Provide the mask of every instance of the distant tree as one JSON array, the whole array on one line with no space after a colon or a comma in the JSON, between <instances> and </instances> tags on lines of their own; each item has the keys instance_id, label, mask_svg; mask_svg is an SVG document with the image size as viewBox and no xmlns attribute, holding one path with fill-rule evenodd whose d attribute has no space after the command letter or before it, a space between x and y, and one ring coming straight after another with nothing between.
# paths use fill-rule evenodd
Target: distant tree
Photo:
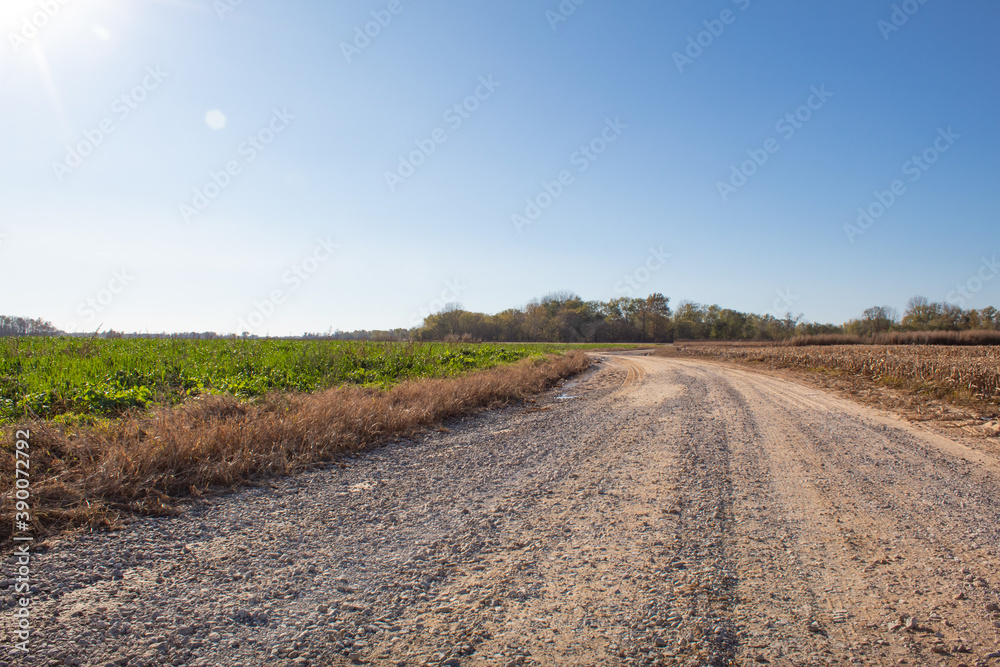
<instances>
[{"instance_id":1,"label":"distant tree","mask_svg":"<svg viewBox=\"0 0 1000 667\"><path fill-rule=\"evenodd\" d=\"M35 319L11 316L0 316L0 336L6 337L13 336L54 336L64 333L47 321L40 319Z\"/></svg>"},{"instance_id":2,"label":"distant tree","mask_svg":"<svg viewBox=\"0 0 1000 667\"><path fill-rule=\"evenodd\" d=\"M894 308L887 306L874 306L864 311L861 319L856 321L855 325L851 327L853 333L864 336L871 336L886 332L890 330L896 325L898 316L897 312Z\"/></svg>"},{"instance_id":3,"label":"distant tree","mask_svg":"<svg viewBox=\"0 0 1000 667\"><path fill-rule=\"evenodd\" d=\"M706 338L706 329L704 321L704 313L702 309L698 304L688 301L682 301L678 306L674 314L674 319L673 326L676 339L701 339Z\"/></svg>"},{"instance_id":4,"label":"distant tree","mask_svg":"<svg viewBox=\"0 0 1000 667\"><path fill-rule=\"evenodd\" d=\"M937 304L931 304L927 298L922 296L914 296L908 302L901 323L903 328L909 330L928 330L931 326L931 324L938 315L939 309Z\"/></svg>"},{"instance_id":5,"label":"distant tree","mask_svg":"<svg viewBox=\"0 0 1000 667\"><path fill-rule=\"evenodd\" d=\"M845 333L845 327L837 325L801 322L796 327L795 334L804 336L828 334L838 334Z\"/></svg>"},{"instance_id":6,"label":"distant tree","mask_svg":"<svg viewBox=\"0 0 1000 667\"><path fill-rule=\"evenodd\" d=\"M647 320L642 329L646 340L653 342L667 342L672 340L673 329L671 319L672 312L669 306L669 298L659 293L655 293L646 297L644 307Z\"/></svg>"},{"instance_id":7,"label":"distant tree","mask_svg":"<svg viewBox=\"0 0 1000 667\"><path fill-rule=\"evenodd\" d=\"M984 328L1000 329L1000 311L991 306L987 306L980 311L981 322Z\"/></svg>"}]
</instances>

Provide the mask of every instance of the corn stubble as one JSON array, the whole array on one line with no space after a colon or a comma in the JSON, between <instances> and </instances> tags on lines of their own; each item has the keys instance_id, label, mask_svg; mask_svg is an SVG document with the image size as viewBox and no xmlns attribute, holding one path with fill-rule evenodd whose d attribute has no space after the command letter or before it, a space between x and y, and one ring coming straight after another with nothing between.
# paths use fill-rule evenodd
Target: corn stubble
<instances>
[{"instance_id":1,"label":"corn stubble","mask_svg":"<svg viewBox=\"0 0 1000 667\"><path fill-rule=\"evenodd\" d=\"M32 513L39 532L72 526L114 526L123 512L178 513L180 498L277 476L399 438L411 436L451 418L525 399L590 366L590 360L583 352L573 351L446 379L435 378L406 381L388 390L346 386L311 394L273 394L258 403L242 403L231 396L209 395L180 405L69 432L46 421L32 425ZM4 474L4 499L0 515L0 539L9 539L13 516L13 456L3 456L0 468ZM9 433L3 448L11 448Z\"/></svg>"}]
</instances>

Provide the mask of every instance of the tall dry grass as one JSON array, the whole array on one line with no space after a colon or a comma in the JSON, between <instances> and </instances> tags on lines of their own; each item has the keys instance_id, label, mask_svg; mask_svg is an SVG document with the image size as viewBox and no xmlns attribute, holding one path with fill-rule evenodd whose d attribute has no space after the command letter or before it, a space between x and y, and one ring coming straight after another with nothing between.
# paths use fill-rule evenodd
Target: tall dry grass
<instances>
[{"instance_id":1,"label":"tall dry grass","mask_svg":"<svg viewBox=\"0 0 1000 667\"><path fill-rule=\"evenodd\" d=\"M560 379L578 373L591 365L586 354L576 351L564 355L530 359L506 366L449 379L423 379L404 382L387 391L344 386L314 394L275 394L256 404L245 404L226 396L209 396L181 405L70 433L49 423L30 424L32 516L40 532L71 525L114 525L122 512L176 512L177 499L264 478L285 475L300 468L420 432L447 419L520 400L553 386ZM0 508L0 540L9 539L14 509L12 433L6 434L1 465L3 502Z\"/></svg>"},{"instance_id":2,"label":"tall dry grass","mask_svg":"<svg viewBox=\"0 0 1000 667\"><path fill-rule=\"evenodd\" d=\"M985 346L1000 345L1000 331L989 329L983 330L949 331L922 331L888 332L866 337L852 334L820 334L808 336L796 336L787 340L784 344L794 347L816 345L828 346L833 345L952 345Z\"/></svg>"},{"instance_id":3,"label":"tall dry grass","mask_svg":"<svg viewBox=\"0 0 1000 667\"><path fill-rule=\"evenodd\" d=\"M851 334L817 334L813 335L801 335L792 337L783 343L786 345L796 347L814 345L822 346L839 345L853 345L862 344L867 341L860 336Z\"/></svg>"},{"instance_id":4,"label":"tall dry grass","mask_svg":"<svg viewBox=\"0 0 1000 667\"><path fill-rule=\"evenodd\" d=\"M875 338L875 343L885 345L950 345L987 346L1000 345L1000 331L994 330L967 330L965 331L938 331L916 332L891 332L880 334Z\"/></svg>"}]
</instances>

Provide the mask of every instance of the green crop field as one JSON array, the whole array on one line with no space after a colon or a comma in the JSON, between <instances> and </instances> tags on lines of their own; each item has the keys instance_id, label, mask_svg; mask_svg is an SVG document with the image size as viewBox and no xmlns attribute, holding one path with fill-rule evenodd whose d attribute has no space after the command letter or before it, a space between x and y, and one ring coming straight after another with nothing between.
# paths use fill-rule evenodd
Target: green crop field
<instances>
[{"instance_id":1,"label":"green crop field","mask_svg":"<svg viewBox=\"0 0 1000 667\"><path fill-rule=\"evenodd\" d=\"M0 338L0 423L11 423L27 417L73 422L82 419L117 417L132 409L178 403L191 396L208 393L228 393L247 400L272 391L310 392L344 384L385 388L408 378L453 376L471 370L487 368L562 349L567 346L423 343L367 343L328 341L219 339L215 340L36 338Z\"/></svg>"}]
</instances>

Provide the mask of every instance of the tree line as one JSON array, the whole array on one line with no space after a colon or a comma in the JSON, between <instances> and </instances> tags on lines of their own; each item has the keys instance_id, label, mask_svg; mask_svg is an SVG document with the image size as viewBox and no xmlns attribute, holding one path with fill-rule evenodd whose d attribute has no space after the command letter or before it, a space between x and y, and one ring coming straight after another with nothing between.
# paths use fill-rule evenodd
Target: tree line
<instances>
[{"instance_id":1,"label":"tree line","mask_svg":"<svg viewBox=\"0 0 1000 667\"><path fill-rule=\"evenodd\" d=\"M658 292L643 298L617 298L606 301L586 301L571 293L556 293L533 301L522 308L512 308L493 315L467 311L455 303L428 317L411 335L415 340L458 340L542 342L670 342L677 340L782 341L793 337L838 334L869 336L892 332L1000 330L1000 311L993 307L967 310L944 302L935 303L919 296L910 299L901 318L891 306L876 306L866 309L861 316L840 325L804 322L801 314L778 317L683 301L673 310L669 299Z\"/></svg>"},{"instance_id":2,"label":"tree line","mask_svg":"<svg viewBox=\"0 0 1000 667\"><path fill-rule=\"evenodd\" d=\"M853 319L844 324L842 333L863 336L870 336L892 332L906 332L1000 330L1000 311L990 305L981 309L964 309L959 306L945 302L932 302L921 296L915 296L909 300L902 316L893 308L888 306L874 306L865 310L860 318Z\"/></svg>"},{"instance_id":3,"label":"tree line","mask_svg":"<svg viewBox=\"0 0 1000 667\"><path fill-rule=\"evenodd\" d=\"M58 335L62 333L59 329L47 321L22 317L8 316L4 316L0 315L0 336L49 336Z\"/></svg>"},{"instance_id":4,"label":"tree line","mask_svg":"<svg viewBox=\"0 0 1000 667\"><path fill-rule=\"evenodd\" d=\"M840 325L804 322L801 315L787 314L780 318L769 314L762 315L684 301L671 310L669 298L659 293L639 298L621 297L603 301L586 301L572 293L562 292L535 299L522 308L512 308L492 315L467 311L457 304L449 304L442 311L427 317L419 328L384 331L329 332L304 334L301 338L316 339L406 341L563 342L646 342L661 343L683 340L758 341L779 341L799 336L840 335L871 337L893 332L978 331L985 330L1000 331L1000 311L991 306L969 310L944 302L932 302L921 296L911 298L901 316L890 306L874 306L865 310L860 316ZM0 315L0 336L42 336L67 335L45 320ZM211 338L222 336L213 332L172 334L126 334L119 332L104 332L103 337L148 337Z\"/></svg>"},{"instance_id":5,"label":"tree line","mask_svg":"<svg viewBox=\"0 0 1000 667\"><path fill-rule=\"evenodd\" d=\"M606 301L586 301L572 293L556 293L533 301L522 308L512 308L493 315L467 311L453 303L440 312L427 317L414 336L417 340L461 340L543 342L667 342L682 339L754 340L779 340L795 334L801 318L788 315L784 319L687 302L682 302L675 311L670 308L668 297L657 292L642 298L619 297Z\"/></svg>"}]
</instances>

